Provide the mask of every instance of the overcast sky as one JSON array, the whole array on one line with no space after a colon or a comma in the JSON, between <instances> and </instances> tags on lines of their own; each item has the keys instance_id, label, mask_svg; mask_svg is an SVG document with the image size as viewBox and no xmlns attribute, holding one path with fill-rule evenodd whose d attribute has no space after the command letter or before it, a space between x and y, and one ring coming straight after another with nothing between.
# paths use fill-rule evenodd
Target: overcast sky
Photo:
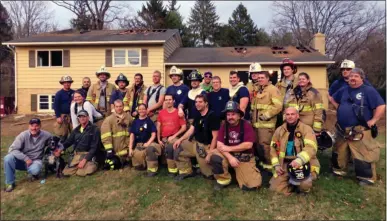
<instances>
[{"instance_id":1,"label":"overcast sky","mask_svg":"<svg viewBox=\"0 0 387 221\"><path fill-rule=\"evenodd\" d=\"M265 28L267 31L270 27L269 23L273 15L273 12L270 7L272 2L270 1L213 1L216 7L217 13L220 18L220 22L227 23L230 16L240 2L247 8L248 12L254 21L258 28ZM58 6L51 2L50 1L51 6L55 11L56 19L61 29L68 28L70 19L75 17L73 13L64 8ZM189 17L191 9L196 1L178 1L178 5L180 5L179 11L183 16L186 20ZM135 13L141 9L142 5L146 1L127 1L127 3L130 7L129 11ZM165 0L165 4L169 3Z\"/></svg>"}]
</instances>

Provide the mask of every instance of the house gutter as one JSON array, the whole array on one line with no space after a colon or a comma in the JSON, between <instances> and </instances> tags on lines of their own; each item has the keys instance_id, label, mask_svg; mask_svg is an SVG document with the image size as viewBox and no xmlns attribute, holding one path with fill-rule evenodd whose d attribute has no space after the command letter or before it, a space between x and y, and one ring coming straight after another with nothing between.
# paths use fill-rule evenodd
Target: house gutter
<instances>
[{"instance_id":1,"label":"house gutter","mask_svg":"<svg viewBox=\"0 0 387 221\"><path fill-rule=\"evenodd\" d=\"M111 44L150 44L161 43L165 43L165 40L150 40L148 41L78 41L70 42L72 41L62 42L8 42L2 43L3 45L26 46L46 45L57 45L55 46L64 45L92 45Z\"/></svg>"},{"instance_id":2,"label":"house gutter","mask_svg":"<svg viewBox=\"0 0 387 221\"><path fill-rule=\"evenodd\" d=\"M251 65L252 62L201 62L203 63L197 62L192 63L176 62L171 62L169 63L165 63L165 65ZM333 64L336 62L334 61L314 61L310 62L293 62L296 64L312 65L321 64ZM259 64L264 65L280 65L283 63L281 62L259 62Z\"/></svg>"},{"instance_id":3,"label":"house gutter","mask_svg":"<svg viewBox=\"0 0 387 221\"><path fill-rule=\"evenodd\" d=\"M18 90L16 89L18 89L17 72L17 57L16 50L9 45L6 46L14 53L14 63L15 79L15 86L14 90L15 96L15 105L14 110L17 110L18 100L18 92L17 94Z\"/></svg>"}]
</instances>

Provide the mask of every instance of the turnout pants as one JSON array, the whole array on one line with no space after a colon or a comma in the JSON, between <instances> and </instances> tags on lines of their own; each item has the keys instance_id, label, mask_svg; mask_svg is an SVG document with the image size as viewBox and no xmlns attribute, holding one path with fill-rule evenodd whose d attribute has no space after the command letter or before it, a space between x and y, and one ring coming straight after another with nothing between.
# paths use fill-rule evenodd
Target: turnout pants
<instances>
[{"instance_id":1,"label":"turnout pants","mask_svg":"<svg viewBox=\"0 0 387 221\"><path fill-rule=\"evenodd\" d=\"M209 152L210 146L211 145L205 145L201 143L194 141L191 142L187 140L186 140L181 143L177 150L175 150L177 157L176 161L178 169L180 174L192 174L193 172L192 167L191 158L196 157L197 161L198 161L201 173L207 177L209 177L214 174L212 172L212 167L205 160Z\"/></svg>"},{"instance_id":2,"label":"turnout pants","mask_svg":"<svg viewBox=\"0 0 387 221\"><path fill-rule=\"evenodd\" d=\"M62 121L62 123L60 124L56 122L55 121L54 128L54 135L60 137L60 141L63 143L67 138L69 134L70 134L72 129L71 124L71 119L69 114L63 114L61 115Z\"/></svg>"},{"instance_id":3,"label":"turnout pants","mask_svg":"<svg viewBox=\"0 0 387 221\"><path fill-rule=\"evenodd\" d=\"M241 162L240 160L240 165L234 169L236 173L236 178L240 188L242 189L249 190L260 187L262 182L262 178L259 170L256 166L255 160L253 156L246 162ZM215 149L212 154L210 160L211 165L213 169L214 176L218 184L226 186L230 184L231 180L231 175L229 172L229 163L226 157L219 151Z\"/></svg>"},{"instance_id":4,"label":"turnout pants","mask_svg":"<svg viewBox=\"0 0 387 221\"><path fill-rule=\"evenodd\" d=\"M265 169L271 172L272 168L271 162L270 151L270 145L272 137L274 133L274 129L270 128L255 128L258 140L258 148L257 146L258 155L260 162L259 164Z\"/></svg>"},{"instance_id":5,"label":"turnout pants","mask_svg":"<svg viewBox=\"0 0 387 221\"><path fill-rule=\"evenodd\" d=\"M78 166L78 165L84 158L88 153L89 152L76 152L73 158L64 169L63 172L64 175L67 176L75 175L82 176L90 175L97 171L97 163L93 161L87 161L83 168L79 169Z\"/></svg>"},{"instance_id":6,"label":"turnout pants","mask_svg":"<svg viewBox=\"0 0 387 221\"><path fill-rule=\"evenodd\" d=\"M361 126L358 126L353 129L356 131L357 135L353 137L348 137L349 132L350 128L346 128L345 134L339 131L336 133L338 134L336 142L332 152L332 169L335 174L343 176L346 175L347 166L350 159L350 154L352 155L355 172L357 178L361 180L365 180L374 183L377 177L376 174L376 163L379 159L380 155L380 147L376 140L372 138L370 130L365 130L365 128Z\"/></svg>"},{"instance_id":7,"label":"turnout pants","mask_svg":"<svg viewBox=\"0 0 387 221\"><path fill-rule=\"evenodd\" d=\"M150 172L156 173L158 170L158 158L161 154L161 149L160 145L153 142L147 147L144 147L142 142L137 144L134 150L132 159L132 163L134 167L139 167L146 168Z\"/></svg>"},{"instance_id":8,"label":"turnout pants","mask_svg":"<svg viewBox=\"0 0 387 221\"><path fill-rule=\"evenodd\" d=\"M270 183L270 190L287 195L291 193L293 186L290 182L290 178L287 171L287 166L290 161L288 162L284 162L281 168L285 171L283 175L278 176L275 172L273 175L269 183ZM298 187L301 192L309 192L312 187L312 178L311 176L298 183Z\"/></svg>"},{"instance_id":9,"label":"turnout pants","mask_svg":"<svg viewBox=\"0 0 387 221\"><path fill-rule=\"evenodd\" d=\"M178 170L176 162L174 157L175 153L174 149L173 148L173 143L178 139L173 139L172 142L168 142L166 137L161 139L163 141L165 146L164 150L164 154L167 160L167 162L168 172L172 174L177 174L178 172Z\"/></svg>"}]
</instances>

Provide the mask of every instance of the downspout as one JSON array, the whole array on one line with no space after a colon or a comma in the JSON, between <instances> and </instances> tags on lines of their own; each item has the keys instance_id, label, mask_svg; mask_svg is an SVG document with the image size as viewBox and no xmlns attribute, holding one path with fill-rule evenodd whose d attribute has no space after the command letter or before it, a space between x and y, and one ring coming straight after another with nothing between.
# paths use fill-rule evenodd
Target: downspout
<instances>
[{"instance_id":1,"label":"downspout","mask_svg":"<svg viewBox=\"0 0 387 221\"><path fill-rule=\"evenodd\" d=\"M15 104L14 111L18 110L17 109L18 101L18 95L17 91L18 87L17 72L17 57L16 50L13 48L8 44L7 43L7 47L14 53L14 70L15 74L14 79L15 84L14 87L15 85L14 91L15 89Z\"/></svg>"}]
</instances>

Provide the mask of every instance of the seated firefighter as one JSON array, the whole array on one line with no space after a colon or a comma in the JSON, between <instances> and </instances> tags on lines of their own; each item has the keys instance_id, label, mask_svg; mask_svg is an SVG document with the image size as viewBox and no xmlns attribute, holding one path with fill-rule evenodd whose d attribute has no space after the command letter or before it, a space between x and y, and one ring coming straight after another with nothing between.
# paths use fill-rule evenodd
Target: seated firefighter
<instances>
[{"instance_id":1,"label":"seated firefighter","mask_svg":"<svg viewBox=\"0 0 387 221\"><path fill-rule=\"evenodd\" d=\"M198 94L195 99L195 106L200 115L195 117L188 131L173 144L174 152L177 158L176 161L179 172L179 176L176 177L177 181L194 175L190 158L195 156L199 164L202 175L206 178L212 178L213 176L212 167L209 165L211 153L216 147L217 137L220 126L220 119L216 116L214 112L208 109L208 101L206 95ZM191 136L194 140L190 141Z\"/></svg>"},{"instance_id":2,"label":"seated firefighter","mask_svg":"<svg viewBox=\"0 0 387 221\"><path fill-rule=\"evenodd\" d=\"M214 176L217 182L214 189L218 190L230 184L231 182L231 175L228 170L230 165L234 168L239 186L242 190L254 190L261 186L262 178L259 170L256 166L253 150L253 144L256 140L254 131L250 123L242 119L244 113L239 108L239 104L233 101L229 101L226 105L224 112L226 115L226 121L220 128L218 135L217 148L212 152L212 156L210 158L210 163L213 169Z\"/></svg>"},{"instance_id":3,"label":"seated firefighter","mask_svg":"<svg viewBox=\"0 0 387 221\"><path fill-rule=\"evenodd\" d=\"M157 175L158 167L158 158L161 154L161 146L154 142L156 135L156 127L154 123L147 115L147 106L144 104L138 104L138 118L134 120L134 121L130 129L129 154L129 156L132 156L132 163L134 168L138 170L143 170L147 169L149 178L150 177Z\"/></svg>"},{"instance_id":4,"label":"seated firefighter","mask_svg":"<svg viewBox=\"0 0 387 221\"><path fill-rule=\"evenodd\" d=\"M71 146L73 146L73 151L67 165L63 171L63 175L68 176L74 175L83 176L90 175L97 171L98 164L97 161L97 155L101 146L100 131L98 127L89 121L89 116L87 111L80 110L77 115L80 125L73 130L70 135L68 139L63 143L64 149L66 149Z\"/></svg>"},{"instance_id":5,"label":"seated firefighter","mask_svg":"<svg viewBox=\"0 0 387 221\"><path fill-rule=\"evenodd\" d=\"M275 170L272 178L270 181L270 189L277 192L282 193L289 196L293 190L306 193L309 192L312 186L312 177L310 164L313 164L313 161L318 161L316 157L317 149L317 143L313 128L299 121L299 114L297 109L293 107L290 107L285 110L285 123L275 130L271 143L271 153L270 151L272 165Z\"/></svg>"},{"instance_id":6,"label":"seated firefighter","mask_svg":"<svg viewBox=\"0 0 387 221\"><path fill-rule=\"evenodd\" d=\"M114 112L103 121L101 128L101 137L102 143L106 151L106 163L116 165L112 167L105 167L111 169L118 169L127 163L129 159L129 127L133 119L128 113L124 111L124 102L118 99L114 101Z\"/></svg>"},{"instance_id":7,"label":"seated firefighter","mask_svg":"<svg viewBox=\"0 0 387 221\"><path fill-rule=\"evenodd\" d=\"M34 118L29 121L29 129L22 132L16 137L14 141L9 148L8 154L4 157L4 161L5 183L6 184L5 191L10 193L15 187L15 174L16 170L20 170L27 171L30 181L37 179L41 171L43 165L42 161L44 153L45 147L48 146L53 136L48 132L40 129L41 127L41 122L39 118Z\"/></svg>"}]
</instances>

